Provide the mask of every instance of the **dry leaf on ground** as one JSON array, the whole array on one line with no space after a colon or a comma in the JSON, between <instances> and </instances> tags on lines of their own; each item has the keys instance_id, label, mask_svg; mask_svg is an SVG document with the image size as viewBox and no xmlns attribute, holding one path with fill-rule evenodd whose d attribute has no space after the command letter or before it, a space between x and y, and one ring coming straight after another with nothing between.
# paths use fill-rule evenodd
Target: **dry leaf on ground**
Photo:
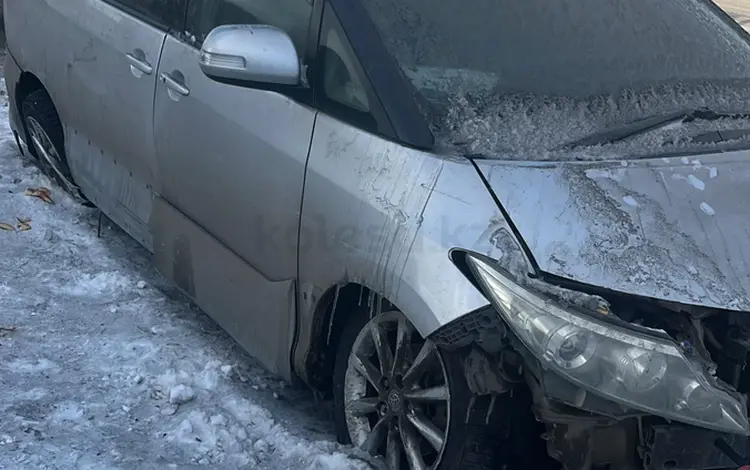
<instances>
[{"instance_id":1,"label":"dry leaf on ground","mask_svg":"<svg viewBox=\"0 0 750 470\"><path fill-rule=\"evenodd\" d=\"M31 229L31 224L30 226L31 219L29 218L19 218L17 217L18 224L16 226L19 231L27 231Z\"/></svg>"},{"instance_id":2,"label":"dry leaf on ground","mask_svg":"<svg viewBox=\"0 0 750 470\"><path fill-rule=\"evenodd\" d=\"M44 187L37 188L27 188L24 194L28 196L35 197L49 204L53 204L54 203L51 197L51 193L49 189Z\"/></svg>"}]
</instances>

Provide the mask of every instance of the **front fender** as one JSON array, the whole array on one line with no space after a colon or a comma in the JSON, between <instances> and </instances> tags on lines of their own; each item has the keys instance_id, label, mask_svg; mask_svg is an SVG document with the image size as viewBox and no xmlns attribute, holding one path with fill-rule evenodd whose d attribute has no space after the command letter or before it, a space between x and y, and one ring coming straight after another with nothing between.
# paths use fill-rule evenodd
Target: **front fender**
<instances>
[{"instance_id":1,"label":"front fender","mask_svg":"<svg viewBox=\"0 0 750 470\"><path fill-rule=\"evenodd\" d=\"M369 134L321 114L316 124L308 165L301 222L299 257L300 303L299 316L300 334L304 336L312 323L321 297L332 286L354 283L369 287L403 311L424 338L462 316L489 305L485 297L451 260L450 249L459 248L486 254L512 270L526 268L525 261L517 257L520 251L509 227L475 167L468 159L442 157L405 147Z\"/></svg>"}]
</instances>

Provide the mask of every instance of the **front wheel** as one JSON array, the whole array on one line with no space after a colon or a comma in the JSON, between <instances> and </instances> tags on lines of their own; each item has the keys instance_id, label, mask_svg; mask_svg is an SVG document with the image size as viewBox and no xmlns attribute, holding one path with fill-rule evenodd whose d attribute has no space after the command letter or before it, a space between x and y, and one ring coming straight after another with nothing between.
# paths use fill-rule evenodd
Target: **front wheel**
<instances>
[{"instance_id":1,"label":"front wheel","mask_svg":"<svg viewBox=\"0 0 750 470\"><path fill-rule=\"evenodd\" d=\"M468 388L457 357L439 350L433 342L423 339L404 315L397 311L387 311L373 318L353 317L342 334L334 368L334 414L338 437L341 442L355 445L372 454L384 456L388 470L487 470L498 467L493 455L499 443L488 427L467 425L464 420L472 395Z\"/></svg>"}]
</instances>

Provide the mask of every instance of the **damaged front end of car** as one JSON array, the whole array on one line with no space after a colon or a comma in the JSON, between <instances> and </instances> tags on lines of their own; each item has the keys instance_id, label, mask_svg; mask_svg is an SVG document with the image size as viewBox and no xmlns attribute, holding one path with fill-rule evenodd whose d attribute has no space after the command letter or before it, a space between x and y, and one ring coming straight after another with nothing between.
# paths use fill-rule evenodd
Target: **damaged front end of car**
<instances>
[{"instance_id":1,"label":"damaged front end of car","mask_svg":"<svg viewBox=\"0 0 750 470\"><path fill-rule=\"evenodd\" d=\"M455 246L450 257L487 299L491 306L445 326L432 336L445 348L465 350L465 375L475 394L504 400L510 395L528 395L527 403L511 402L509 410L529 406L538 425L527 436L541 436L548 455L557 462L547 467L574 470L688 470L733 469L750 460L750 424L748 417L750 326L750 246L746 204L750 179L750 154L747 150L694 157L666 157L616 161L520 163L478 158L474 162L506 221L499 254ZM507 427L509 438L518 431L518 418L496 411L486 419ZM537 463L525 463L518 468L533 468Z\"/></svg>"},{"instance_id":2,"label":"damaged front end of car","mask_svg":"<svg viewBox=\"0 0 750 470\"><path fill-rule=\"evenodd\" d=\"M521 280L482 255L462 252L453 256L459 258L494 307L494 311L479 312L437 333L434 338L444 347L465 347L470 341L472 352L466 355L467 379L477 394L492 393L500 396L522 383L531 393L534 415L546 428L541 437L546 440L547 452L567 469L698 469L733 468L733 460L713 444L720 438L741 455L745 454L750 430L745 392L750 391L750 373L744 371L750 340L750 323L742 314L653 302L628 296L613 295L611 300L566 290L536 279ZM571 303L570 298L589 300ZM515 424L510 422L510 434Z\"/></svg>"}]
</instances>

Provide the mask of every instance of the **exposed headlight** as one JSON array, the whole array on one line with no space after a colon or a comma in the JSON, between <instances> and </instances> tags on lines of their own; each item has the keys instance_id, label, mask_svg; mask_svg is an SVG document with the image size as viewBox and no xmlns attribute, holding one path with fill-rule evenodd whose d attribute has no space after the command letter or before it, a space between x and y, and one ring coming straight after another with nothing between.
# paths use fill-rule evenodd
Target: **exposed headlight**
<instances>
[{"instance_id":1,"label":"exposed headlight","mask_svg":"<svg viewBox=\"0 0 750 470\"><path fill-rule=\"evenodd\" d=\"M745 399L735 397L713 385L699 366L692 363L672 341L614 325L565 308L519 285L493 265L470 254L467 258L476 277L497 310L517 336L540 361L543 367L553 370L584 389L633 409L702 427L730 433L750 435Z\"/></svg>"}]
</instances>

